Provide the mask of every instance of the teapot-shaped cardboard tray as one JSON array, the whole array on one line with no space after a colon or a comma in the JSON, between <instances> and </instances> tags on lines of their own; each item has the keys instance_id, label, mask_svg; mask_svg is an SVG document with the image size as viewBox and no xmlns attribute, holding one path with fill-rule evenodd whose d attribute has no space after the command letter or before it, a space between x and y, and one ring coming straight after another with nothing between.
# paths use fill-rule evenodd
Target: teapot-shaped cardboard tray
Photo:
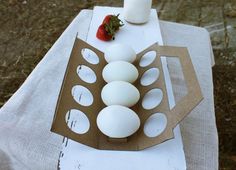
<instances>
[{"instance_id":1,"label":"teapot-shaped cardboard tray","mask_svg":"<svg viewBox=\"0 0 236 170\"><path fill-rule=\"evenodd\" d=\"M141 150L161 143L174 137L173 130L176 126L194 107L198 105L203 98L199 84L188 52L187 48L181 47L159 46L158 44L154 44L137 55L137 60L133 63L139 71L139 76L134 84L140 93L140 99L138 103L130 109L134 110L137 113L140 119L141 123L139 130L128 138L122 139L112 139L104 135L97 127L96 120L98 114L105 106L101 98L101 90L106 84L102 76L102 71L105 65L107 64L104 58L104 53L93 47L82 40L76 38L74 44L62 85L51 129L51 131L81 143L98 149L109 150ZM178 57L180 61L187 89L188 93L178 102L172 110L169 109L166 86L161 61L161 56L170 57ZM164 129L159 135L150 137L144 133L144 126L146 121L155 113L163 113L166 119L166 124ZM73 132L73 122L68 123L68 114L72 110L77 110L85 114L81 116L81 119L88 121L88 128L80 133ZM162 100L160 100L158 106L144 109L142 101L145 95L153 89L157 89L160 94ZM143 86L140 82L142 75L151 68L157 68L159 71L159 76L157 80L148 86ZM93 80L95 81L87 81L78 76L78 71L81 67L85 67L91 70L96 74ZM139 63L143 55L151 51L156 52L156 56L152 63L144 68ZM86 48L94 52L98 58L98 62L92 62L87 58L83 56L83 52ZM90 94L93 99L91 102L81 103L79 101L85 93ZM78 87L78 86L83 88L85 91L77 95L77 100L73 95L73 88ZM77 124L83 125L84 122L78 120Z\"/></svg>"}]
</instances>

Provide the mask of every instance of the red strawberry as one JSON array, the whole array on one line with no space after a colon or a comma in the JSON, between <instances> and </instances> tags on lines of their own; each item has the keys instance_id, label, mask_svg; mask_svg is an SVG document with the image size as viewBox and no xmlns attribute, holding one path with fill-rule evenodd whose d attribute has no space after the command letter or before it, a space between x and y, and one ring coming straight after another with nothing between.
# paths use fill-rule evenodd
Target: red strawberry
<instances>
[{"instance_id":1,"label":"red strawberry","mask_svg":"<svg viewBox=\"0 0 236 170\"><path fill-rule=\"evenodd\" d=\"M108 26L112 28L116 31L117 31L120 29L118 28L124 25L123 23L119 18L119 14L117 15L108 15L104 18L103 23L103 24L107 24Z\"/></svg>"},{"instance_id":2,"label":"red strawberry","mask_svg":"<svg viewBox=\"0 0 236 170\"><path fill-rule=\"evenodd\" d=\"M119 27L123 26L123 25L122 21L117 17L119 17L119 13L118 15L114 16L116 15L107 15L104 19L102 25L100 25L97 31L97 35L96 33L97 38L104 41L108 41L112 39L114 39L115 32L119 30Z\"/></svg>"},{"instance_id":3,"label":"red strawberry","mask_svg":"<svg viewBox=\"0 0 236 170\"><path fill-rule=\"evenodd\" d=\"M114 32L111 28L110 30L106 24L101 24L103 25L100 25L97 31L96 37L101 40L106 41L110 41L112 38L113 40Z\"/></svg>"}]
</instances>

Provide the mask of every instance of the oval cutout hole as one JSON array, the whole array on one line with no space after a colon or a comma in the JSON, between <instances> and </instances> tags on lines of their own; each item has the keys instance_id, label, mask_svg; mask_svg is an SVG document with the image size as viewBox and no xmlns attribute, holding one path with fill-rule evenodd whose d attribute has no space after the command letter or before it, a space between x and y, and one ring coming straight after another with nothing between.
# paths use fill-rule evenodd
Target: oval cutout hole
<instances>
[{"instance_id":1,"label":"oval cutout hole","mask_svg":"<svg viewBox=\"0 0 236 170\"><path fill-rule=\"evenodd\" d=\"M96 75L94 71L89 67L84 65L79 65L77 68L77 73L80 78L87 83L95 83L96 81Z\"/></svg>"},{"instance_id":2,"label":"oval cutout hole","mask_svg":"<svg viewBox=\"0 0 236 170\"><path fill-rule=\"evenodd\" d=\"M153 89L151 90L145 94L144 98L143 96L142 104L143 108L147 110L150 110L158 106L161 102L163 98L163 93L161 89Z\"/></svg>"},{"instance_id":3,"label":"oval cutout hole","mask_svg":"<svg viewBox=\"0 0 236 170\"><path fill-rule=\"evenodd\" d=\"M83 49L82 49L81 53L84 59L88 62L92 64L98 64L99 62L99 58L97 54L93 51L87 48Z\"/></svg>"},{"instance_id":4,"label":"oval cutout hole","mask_svg":"<svg viewBox=\"0 0 236 170\"><path fill-rule=\"evenodd\" d=\"M146 120L146 121L144 125L144 134L149 137L156 137L160 135L166 128L167 124L167 119L165 115L166 114L160 113L156 113L152 115Z\"/></svg>"},{"instance_id":5,"label":"oval cutout hole","mask_svg":"<svg viewBox=\"0 0 236 170\"><path fill-rule=\"evenodd\" d=\"M142 76L140 81L141 85L146 86L150 85L155 82L158 78L160 73L158 68L152 68L148 70L142 75Z\"/></svg>"},{"instance_id":6,"label":"oval cutout hole","mask_svg":"<svg viewBox=\"0 0 236 170\"><path fill-rule=\"evenodd\" d=\"M90 127L90 124L89 120L86 115L82 112L79 110L73 109L69 111L68 111L65 118L67 123L67 126L74 132L78 134L83 134L87 133Z\"/></svg>"},{"instance_id":7,"label":"oval cutout hole","mask_svg":"<svg viewBox=\"0 0 236 170\"><path fill-rule=\"evenodd\" d=\"M73 87L72 90L72 95L75 101L81 105L84 106L88 106L92 105L93 101L93 96L91 92L85 87L80 85L77 85Z\"/></svg>"},{"instance_id":8,"label":"oval cutout hole","mask_svg":"<svg viewBox=\"0 0 236 170\"><path fill-rule=\"evenodd\" d=\"M155 60L156 56L156 51L150 51L148 52L141 57L139 64L141 67L145 67L149 65Z\"/></svg>"}]
</instances>

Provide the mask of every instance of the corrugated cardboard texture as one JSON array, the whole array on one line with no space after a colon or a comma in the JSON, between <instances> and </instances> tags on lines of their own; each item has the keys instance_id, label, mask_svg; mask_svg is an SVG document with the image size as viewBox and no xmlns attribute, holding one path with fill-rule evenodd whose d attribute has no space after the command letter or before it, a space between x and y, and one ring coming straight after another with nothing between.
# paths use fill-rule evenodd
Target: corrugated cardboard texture
<instances>
[{"instance_id":1,"label":"corrugated cardboard texture","mask_svg":"<svg viewBox=\"0 0 236 170\"><path fill-rule=\"evenodd\" d=\"M67 68L58 101L56 111L51 130L52 131L59 134L81 143L98 149L111 150L141 150L161 143L174 137L173 130L176 126L198 104L203 98L201 91L187 48L180 47L160 46L156 44L151 46L137 55L137 58L134 64L137 68L139 72L139 78L134 84L140 92L141 97L138 103L130 109L135 111L138 115L140 117L141 123L140 129L134 134L126 139L109 139L108 137L101 133L97 126L96 121L97 115L105 106L101 99L101 91L106 83L102 77L102 71L106 63L103 53L80 39L76 38L69 62ZM169 109L168 101L161 60L161 56L172 57L178 57L180 60L186 84L189 93L180 100L172 110ZM77 109L85 113L88 118L90 123L90 127L88 132L84 134L78 134L72 131L67 125L65 118L67 112L72 109ZM156 137L151 138L145 135L143 130L144 128L144 124L149 117L155 113L164 113L167 118L167 125L164 131ZM80 85L84 86L90 90L94 97L92 105L87 107L79 104L72 98L71 89L76 85ZM142 99L147 92L155 88L161 89L163 93L163 98L160 104L152 110L147 110L142 107ZM76 70L79 65L85 65L91 68L96 73L97 79L95 83L91 84L84 82L77 74ZM160 72L158 80L154 83L148 86L142 86L140 83L140 79L145 71L149 70L151 68L158 68ZM98 55L99 59L99 64L95 65L88 63L82 56L81 51L86 48L90 49ZM141 57L149 51L156 51L157 56L153 63L145 67L140 67L139 64Z\"/></svg>"}]
</instances>

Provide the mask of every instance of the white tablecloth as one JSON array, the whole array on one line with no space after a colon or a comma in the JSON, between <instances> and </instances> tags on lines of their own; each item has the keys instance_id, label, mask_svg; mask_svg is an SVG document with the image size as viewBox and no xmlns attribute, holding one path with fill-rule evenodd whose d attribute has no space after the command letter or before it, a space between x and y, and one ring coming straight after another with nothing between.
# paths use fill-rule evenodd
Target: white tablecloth
<instances>
[{"instance_id":1,"label":"white tablecloth","mask_svg":"<svg viewBox=\"0 0 236 170\"><path fill-rule=\"evenodd\" d=\"M57 99L75 36L78 30L76 29L81 22L88 22L80 18L92 12L89 10L85 10L78 15L53 46L19 89L11 98L0 110L0 170L20 170L24 169L45 170L57 169L58 160L62 142L62 137L50 132L51 123L53 118ZM190 113L181 124L181 128L187 162L187 166L189 170L213 170L218 169L218 138L215 119L213 93L212 72L211 67L214 62L212 55L212 50L208 33L205 29L196 27L167 22L161 21L162 32L165 44L179 46L187 46L199 80L204 97L203 102ZM174 70L172 74L174 89L178 89L176 95L177 99L181 94L181 80ZM170 61L170 65L175 63Z\"/></svg>"}]
</instances>

